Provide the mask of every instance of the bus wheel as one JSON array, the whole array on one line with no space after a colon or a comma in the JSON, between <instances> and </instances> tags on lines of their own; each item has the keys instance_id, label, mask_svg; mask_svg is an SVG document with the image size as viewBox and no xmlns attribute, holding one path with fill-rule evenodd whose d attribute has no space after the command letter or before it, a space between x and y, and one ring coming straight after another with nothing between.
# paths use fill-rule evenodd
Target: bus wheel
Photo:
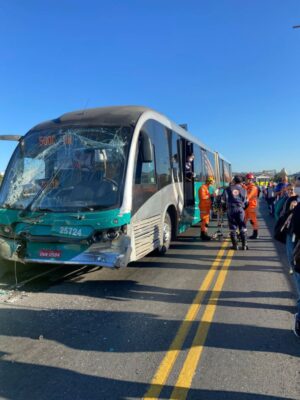
<instances>
[{"instance_id":1,"label":"bus wheel","mask_svg":"<svg viewBox=\"0 0 300 400\"><path fill-rule=\"evenodd\" d=\"M165 254L168 250L170 246L172 233L172 223L171 218L168 212L166 212L166 213L163 226L163 244L158 249L158 253L161 255Z\"/></svg>"}]
</instances>

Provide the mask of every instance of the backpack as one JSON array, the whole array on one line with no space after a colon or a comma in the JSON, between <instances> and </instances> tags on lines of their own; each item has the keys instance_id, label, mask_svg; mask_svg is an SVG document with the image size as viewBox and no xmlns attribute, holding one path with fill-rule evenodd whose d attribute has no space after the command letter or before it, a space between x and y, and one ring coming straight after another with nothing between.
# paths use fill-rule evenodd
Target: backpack
<instances>
[{"instance_id":1,"label":"backpack","mask_svg":"<svg viewBox=\"0 0 300 400\"><path fill-rule=\"evenodd\" d=\"M296 243L293 253L294 265L294 270L298 273L300 274L300 241L299 239Z\"/></svg>"}]
</instances>

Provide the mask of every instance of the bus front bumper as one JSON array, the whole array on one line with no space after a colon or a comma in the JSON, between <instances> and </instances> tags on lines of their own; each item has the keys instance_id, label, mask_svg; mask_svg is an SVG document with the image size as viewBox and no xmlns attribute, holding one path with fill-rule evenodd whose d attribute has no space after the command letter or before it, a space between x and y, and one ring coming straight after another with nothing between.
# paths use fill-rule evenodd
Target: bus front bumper
<instances>
[{"instance_id":1,"label":"bus front bumper","mask_svg":"<svg viewBox=\"0 0 300 400\"><path fill-rule=\"evenodd\" d=\"M123 254L113 253L104 253L92 254L83 253L77 256L72 259L65 261L57 260L52 258L47 260L38 258L39 259L30 258L32 259L25 258L24 261L25 263L34 262L32 263L53 264L78 265L87 265L103 267L114 268L121 268L126 267L129 261L129 257Z\"/></svg>"},{"instance_id":2,"label":"bus front bumper","mask_svg":"<svg viewBox=\"0 0 300 400\"><path fill-rule=\"evenodd\" d=\"M126 267L130 260L131 251L130 240L123 238L123 240L118 242L118 244L113 246L106 246L102 243L95 243L85 249L79 249L76 245L60 244L55 245L43 243L28 243L25 252L24 257L20 257L18 253L18 246L16 242L11 240L0 240L0 256L5 259L24 263L54 264L67 265L87 265L112 268L121 268Z\"/></svg>"}]
</instances>

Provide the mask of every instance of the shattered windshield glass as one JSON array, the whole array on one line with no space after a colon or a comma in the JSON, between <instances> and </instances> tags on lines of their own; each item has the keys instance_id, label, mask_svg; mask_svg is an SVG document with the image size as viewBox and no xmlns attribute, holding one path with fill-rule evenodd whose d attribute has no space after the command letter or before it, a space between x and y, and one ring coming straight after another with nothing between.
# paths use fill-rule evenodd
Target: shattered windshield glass
<instances>
[{"instance_id":1,"label":"shattered windshield glass","mask_svg":"<svg viewBox=\"0 0 300 400\"><path fill-rule=\"evenodd\" d=\"M78 127L64 128L57 130L32 131L20 143L9 165L0 193L0 207L26 210L69 211L105 209L119 206L122 199L124 177L132 131L131 127L94 127L90 128Z\"/></svg>"}]
</instances>

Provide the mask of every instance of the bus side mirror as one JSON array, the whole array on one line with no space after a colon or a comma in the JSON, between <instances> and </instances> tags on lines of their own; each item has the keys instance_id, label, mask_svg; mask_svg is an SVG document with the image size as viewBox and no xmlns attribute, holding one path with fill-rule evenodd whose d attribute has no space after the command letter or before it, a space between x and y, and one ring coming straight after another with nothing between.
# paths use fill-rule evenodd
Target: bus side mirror
<instances>
[{"instance_id":1,"label":"bus side mirror","mask_svg":"<svg viewBox=\"0 0 300 400\"><path fill-rule=\"evenodd\" d=\"M147 163L149 163L153 161L153 148L151 140L146 132L142 131L141 132L141 140L140 147L141 145L142 162Z\"/></svg>"},{"instance_id":2,"label":"bus side mirror","mask_svg":"<svg viewBox=\"0 0 300 400\"><path fill-rule=\"evenodd\" d=\"M23 137L20 135L0 135L0 140L16 141L21 141L19 140Z\"/></svg>"}]
</instances>

